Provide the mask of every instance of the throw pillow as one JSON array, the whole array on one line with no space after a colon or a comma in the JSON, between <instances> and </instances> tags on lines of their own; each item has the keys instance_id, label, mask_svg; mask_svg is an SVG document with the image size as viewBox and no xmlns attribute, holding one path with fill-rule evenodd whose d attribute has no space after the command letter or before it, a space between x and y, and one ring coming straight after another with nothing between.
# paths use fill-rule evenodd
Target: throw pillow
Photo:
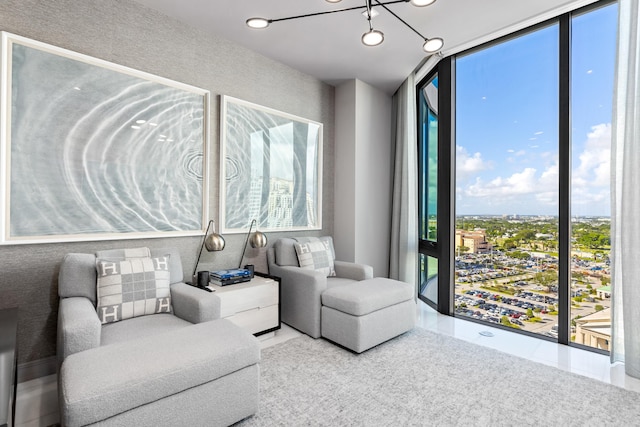
<instances>
[{"instance_id":1,"label":"throw pillow","mask_svg":"<svg viewBox=\"0 0 640 427\"><path fill-rule=\"evenodd\" d=\"M135 258L144 258L151 257L151 250L147 247L140 247L136 248L112 249L98 251L96 253L96 257L104 259L119 260Z\"/></svg>"},{"instance_id":2,"label":"throw pillow","mask_svg":"<svg viewBox=\"0 0 640 427\"><path fill-rule=\"evenodd\" d=\"M164 312L171 312L170 285L169 254L161 257L148 258L136 258L121 260L96 259L97 277L97 312L102 324L110 323L134 317Z\"/></svg>"},{"instance_id":3,"label":"throw pillow","mask_svg":"<svg viewBox=\"0 0 640 427\"><path fill-rule=\"evenodd\" d=\"M305 269L311 269L323 272L327 277L336 275L334 263L333 249L330 240L323 240L316 238L307 238L305 242L298 242L293 244L298 258L299 266Z\"/></svg>"}]
</instances>

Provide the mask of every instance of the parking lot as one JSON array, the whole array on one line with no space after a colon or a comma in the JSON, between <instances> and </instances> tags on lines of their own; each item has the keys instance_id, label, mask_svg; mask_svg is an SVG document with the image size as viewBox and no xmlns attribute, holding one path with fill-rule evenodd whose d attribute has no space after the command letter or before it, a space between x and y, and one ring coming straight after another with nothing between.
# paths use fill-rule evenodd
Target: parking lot
<instances>
[{"instance_id":1,"label":"parking lot","mask_svg":"<svg viewBox=\"0 0 640 427\"><path fill-rule=\"evenodd\" d=\"M553 337L557 337L557 329L558 317L556 313L558 300L557 295L557 282L545 287L535 281L536 272L556 270L556 261L552 259L538 260L508 260L501 254L484 255L468 254L456 260L456 285L455 300L456 314L497 324L501 323L502 316L506 316L513 327L531 332ZM591 289L598 285L596 279L587 277L585 283L572 285L571 297L581 296L583 300L578 303L574 301L571 310L571 318L582 317L595 312L597 304L608 306L608 302L598 301L585 286L592 284ZM496 262L500 263L501 268L495 269L489 266Z\"/></svg>"}]
</instances>

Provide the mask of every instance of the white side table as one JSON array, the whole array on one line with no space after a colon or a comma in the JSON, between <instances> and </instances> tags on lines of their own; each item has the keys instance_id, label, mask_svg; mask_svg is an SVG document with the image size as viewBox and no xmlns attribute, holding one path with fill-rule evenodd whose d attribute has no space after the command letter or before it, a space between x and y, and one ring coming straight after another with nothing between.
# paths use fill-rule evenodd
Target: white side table
<instances>
[{"instance_id":1,"label":"white side table","mask_svg":"<svg viewBox=\"0 0 640 427\"><path fill-rule=\"evenodd\" d=\"M247 282L224 286L210 284L209 286L221 300L221 317L229 320L257 336L273 332L280 328L280 279L276 277L256 274L253 279Z\"/></svg>"}]
</instances>

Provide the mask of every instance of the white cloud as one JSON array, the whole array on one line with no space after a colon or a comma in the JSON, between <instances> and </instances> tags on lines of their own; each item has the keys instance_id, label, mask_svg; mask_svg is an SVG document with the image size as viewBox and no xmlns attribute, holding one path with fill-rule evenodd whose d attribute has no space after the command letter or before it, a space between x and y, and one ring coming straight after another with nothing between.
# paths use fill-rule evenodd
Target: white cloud
<instances>
[{"instance_id":1,"label":"white cloud","mask_svg":"<svg viewBox=\"0 0 640 427\"><path fill-rule=\"evenodd\" d=\"M611 141L611 124L600 124L592 127L587 136L583 151L578 157L579 163L572 171L572 208L578 216L582 210L588 211L599 205L605 212L609 210L610 202L610 171Z\"/></svg>"},{"instance_id":2,"label":"white cloud","mask_svg":"<svg viewBox=\"0 0 640 427\"><path fill-rule=\"evenodd\" d=\"M557 215L559 176L559 165L557 152L546 151L536 158L543 159L543 163L528 167L507 176L500 176L492 178L483 178L478 172L490 168L491 163L484 160L480 154L469 155L463 147L457 147L458 159L458 177L462 171L469 182L458 179L458 208L472 213L490 209L498 213L531 211ZM571 194L573 215L608 215L610 203L610 158L611 124L601 124L592 127L584 142L582 151L574 159ZM529 153L523 150L508 149L511 156L506 159L506 163L514 163L517 155L519 160L528 159Z\"/></svg>"},{"instance_id":3,"label":"white cloud","mask_svg":"<svg viewBox=\"0 0 640 427\"><path fill-rule=\"evenodd\" d=\"M508 206L514 209L529 209L534 205L557 206L558 200L558 173L559 167L557 161L540 173L534 168L529 167L508 177L497 177L488 182L483 181L480 177L476 178L475 182L465 188L463 193L465 198L482 198L487 204Z\"/></svg>"},{"instance_id":4,"label":"white cloud","mask_svg":"<svg viewBox=\"0 0 640 427\"><path fill-rule=\"evenodd\" d=\"M482 198L487 197L500 197L527 194L531 193L535 186L535 179L536 169L532 168L525 168L522 172L516 173L507 178L497 177L488 182L484 182L480 177L477 177L474 183L468 186L465 192L465 196Z\"/></svg>"},{"instance_id":5,"label":"white cloud","mask_svg":"<svg viewBox=\"0 0 640 427\"><path fill-rule=\"evenodd\" d=\"M481 153L477 152L472 155L463 147L458 145L456 147L456 177L458 181L463 182L470 177L480 172L491 168L491 164L483 160Z\"/></svg>"},{"instance_id":6,"label":"white cloud","mask_svg":"<svg viewBox=\"0 0 640 427\"><path fill-rule=\"evenodd\" d=\"M587 134L587 140L583 151L578 157L580 162L573 172L574 179L580 179L589 182L593 185L608 185L610 180L610 168L611 124L599 124L591 128L591 132Z\"/></svg>"}]
</instances>

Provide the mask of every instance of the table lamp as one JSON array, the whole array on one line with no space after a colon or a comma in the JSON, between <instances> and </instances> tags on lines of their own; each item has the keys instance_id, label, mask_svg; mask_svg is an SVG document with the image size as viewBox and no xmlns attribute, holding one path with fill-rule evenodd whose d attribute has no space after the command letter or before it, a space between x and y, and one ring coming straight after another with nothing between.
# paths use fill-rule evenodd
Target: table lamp
<instances>
[{"instance_id":1,"label":"table lamp","mask_svg":"<svg viewBox=\"0 0 640 427\"><path fill-rule=\"evenodd\" d=\"M250 225L250 228L243 246L243 250L242 254L238 268L242 268L242 262L247 248L247 244L250 243L253 248L261 248L267 246L268 240L265 234L257 230L252 235L251 231L253 227L257 223L256 219L253 219Z\"/></svg>"},{"instance_id":2,"label":"table lamp","mask_svg":"<svg viewBox=\"0 0 640 427\"><path fill-rule=\"evenodd\" d=\"M225 241L223 237L219 234L215 232L215 226L214 220L210 220L206 229L205 233L196 262L194 268L192 276L193 284L197 287L197 283L196 274L198 265L204 248L206 248L208 252L221 251L225 248ZM209 231L213 225L213 229L211 234L209 234Z\"/></svg>"}]
</instances>

